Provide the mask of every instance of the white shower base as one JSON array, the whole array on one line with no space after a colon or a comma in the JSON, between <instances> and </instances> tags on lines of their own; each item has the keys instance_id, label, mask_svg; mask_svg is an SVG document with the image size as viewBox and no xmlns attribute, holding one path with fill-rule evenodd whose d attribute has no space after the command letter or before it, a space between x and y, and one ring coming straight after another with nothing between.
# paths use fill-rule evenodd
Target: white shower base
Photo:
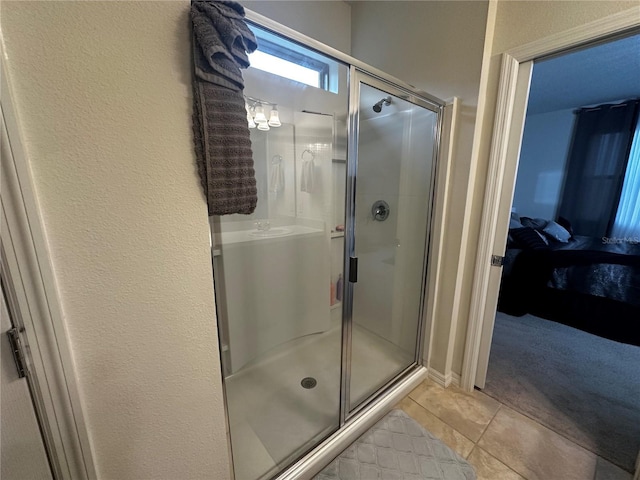
<instances>
[{"instance_id":1,"label":"white shower base","mask_svg":"<svg viewBox=\"0 0 640 480\"><path fill-rule=\"evenodd\" d=\"M269 353L267 357L248 366L225 380L236 480L254 480L271 475L291 461L291 455L303 453L338 427L341 344L341 327L336 325L325 333L306 336L288 343ZM391 343L354 324L358 340L353 346L352 381L352 398L358 398L370 390L372 384L382 377L390 379L412 362L412 357ZM300 383L305 376L317 379L317 387L305 390Z\"/></svg>"}]
</instances>

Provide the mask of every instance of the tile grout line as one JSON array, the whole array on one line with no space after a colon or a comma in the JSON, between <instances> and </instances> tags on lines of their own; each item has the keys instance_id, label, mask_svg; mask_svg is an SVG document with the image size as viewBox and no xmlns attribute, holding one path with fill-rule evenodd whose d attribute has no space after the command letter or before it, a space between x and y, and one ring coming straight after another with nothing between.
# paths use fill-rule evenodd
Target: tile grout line
<instances>
[{"instance_id":1,"label":"tile grout line","mask_svg":"<svg viewBox=\"0 0 640 480\"><path fill-rule=\"evenodd\" d=\"M492 418L482 432L482 433L478 439L478 442L474 446L474 450L476 446L481 450L494 459L499 462L503 465L508 469L524 479L524 480L528 480L526 476L517 471L508 464L489 452L478 445L478 444L499 412L500 412L504 404L496 400L498 403L498 407L495 413Z\"/></svg>"},{"instance_id":2,"label":"tile grout line","mask_svg":"<svg viewBox=\"0 0 640 480\"><path fill-rule=\"evenodd\" d=\"M523 416L532 422L556 434L573 445L586 452L596 457L596 469L592 480L596 480L597 470L597 460L601 458L606 461L608 460L589 449L577 443L563 434L522 412L503 403L490 395L484 394L498 403L498 407L491 419L483 429L481 434L476 442L470 438L429 408L418 401L411 396L412 392L405 397L425 411L432 415L464 438L472 442L473 446L469 453L465 458L468 459L476 448L476 447L507 467L507 468L526 480L527 478L504 462L478 445L491 424L503 407L508 408ZM611 464L620 468L617 464L609 461Z\"/></svg>"},{"instance_id":3,"label":"tile grout line","mask_svg":"<svg viewBox=\"0 0 640 480\"><path fill-rule=\"evenodd\" d=\"M484 394L488 397L494 400L498 403L498 408L494 414L491 419L484 428L482 432L477 441L475 441L471 438L458 430L456 428L427 407L423 405L416 400L411 396L412 391L407 397L414 402L433 415L445 424L464 437L470 441L475 444L480 441L486 430L497 414L500 409L503 405L500 401L488 395ZM448 387L440 387L445 391ZM478 390L480 393L484 393L482 391Z\"/></svg>"},{"instance_id":4,"label":"tile grout line","mask_svg":"<svg viewBox=\"0 0 640 480\"><path fill-rule=\"evenodd\" d=\"M489 422L487 423L476 443L479 443L485 433L501 409L503 405L502 403L498 402L498 407L496 411Z\"/></svg>"},{"instance_id":5,"label":"tile grout line","mask_svg":"<svg viewBox=\"0 0 640 480\"><path fill-rule=\"evenodd\" d=\"M514 411L516 413L521 415L530 421L541 427L546 429L556 434L573 445L581 449L587 453L594 454L596 462L594 468L594 472L592 480L597 480L597 471L598 459L601 458L606 461L609 461L567 438L559 434L552 429L530 417L500 402L498 410L478 441L482 438L486 430L500 410L504 407ZM489 455L526 480L528 480L526 476L513 468L505 462L485 449L478 445L478 448L482 450ZM627 473L625 469L621 469ZM611 462L612 465L617 466Z\"/></svg>"},{"instance_id":6,"label":"tile grout line","mask_svg":"<svg viewBox=\"0 0 640 480\"><path fill-rule=\"evenodd\" d=\"M562 432L557 430L527 413L520 410L514 407L503 403L492 395L484 394L497 401L500 405L510 409L523 416L535 423L549 430L576 446L593 455L597 458L601 458L606 461L626 472L629 473L626 469L613 461L604 457L590 448L580 444Z\"/></svg>"},{"instance_id":7,"label":"tile grout line","mask_svg":"<svg viewBox=\"0 0 640 480\"><path fill-rule=\"evenodd\" d=\"M529 480L525 476L521 474L506 463L501 460L478 445L484 434L503 406L501 402L497 401L498 407L491 419L486 425L476 443L475 442L441 418L429 409L424 406L409 395L406 395L408 399L446 425L469 441L472 442L473 446L468 455L464 458L468 460L476 448L483 451L484 453L503 465L508 469L525 480ZM596 480L595 478L591 480Z\"/></svg>"},{"instance_id":8,"label":"tile grout line","mask_svg":"<svg viewBox=\"0 0 640 480\"><path fill-rule=\"evenodd\" d=\"M523 475L495 456L486 450L479 446L477 446L478 449L484 452L484 453L503 465L509 470L511 471L525 480L529 479Z\"/></svg>"},{"instance_id":9,"label":"tile grout line","mask_svg":"<svg viewBox=\"0 0 640 480\"><path fill-rule=\"evenodd\" d=\"M475 446L476 442L450 424L444 419L442 418L434 412L429 409L418 402L414 399L409 397L411 401L412 401L432 415L460 435L471 442L472 442Z\"/></svg>"},{"instance_id":10,"label":"tile grout line","mask_svg":"<svg viewBox=\"0 0 640 480\"><path fill-rule=\"evenodd\" d=\"M474 444L468 455L465 458L467 461L472 454L476 448L477 446L477 444ZM479 446L478 448L480 448Z\"/></svg>"},{"instance_id":11,"label":"tile grout line","mask_svg":"<svg viewBox=\"0 0 640 480\"><path fill-rule=\"evenodd\" d=\"M508 408L519 414L523 416L532 422L538 425L543 427L567 441L573 445L596 457L596 462L598 458L600 458L606 461L619 468L627 473L630 473L624 468L587 447L584 446L578 443L563 433L557 431L549 426L526 413L524 413L515 408L505 404L500 405Z\"/></svg>"},{"instance_id":12,"label":"tile grout line","mask_svg":"<svg viewBox=\"0 0 640 480\"><path fill-rule=\"evenodd\" d=\"M475 444L469 453L466 458L468 460L471 456L473 452L477 449L483 452L498 462L503 465L509 470L519 476L525 480L529 480L526 477L518 472L506 463L496 457L480 446L478 444L482 438L489 426L493 421L502 407L502 403L498 402L498 408L492 418L489 422L478 439L478 441L473 443ZM591 480L596 480L595 477Z\"/></svg>"}]
</instances>

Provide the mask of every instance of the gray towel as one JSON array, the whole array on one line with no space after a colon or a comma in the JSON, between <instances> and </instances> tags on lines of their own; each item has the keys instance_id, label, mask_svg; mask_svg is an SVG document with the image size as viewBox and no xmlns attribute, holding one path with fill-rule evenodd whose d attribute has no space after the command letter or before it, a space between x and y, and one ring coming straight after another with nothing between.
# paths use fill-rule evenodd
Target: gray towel
<instances>
[{"instance_id":1,"label":"gray towel","mask_svg":"<svg viewBox=\"0 0 640 480\"><path fill-rule=\"evenodd\" d=\"M249 66L247 54L257 49L256 39L243 20L244 10L238 3L229 1L217 1L213 2L195 1L191 8L194 38L193 44L195 73L193 86L194 96L193 127L195 148L198 168L208 205L209 215L220 215L236 213L249 214L254 211L257 203L257 190L250 138L243 94L244 83L240 69Z\"/></svg>"}]
</instances>

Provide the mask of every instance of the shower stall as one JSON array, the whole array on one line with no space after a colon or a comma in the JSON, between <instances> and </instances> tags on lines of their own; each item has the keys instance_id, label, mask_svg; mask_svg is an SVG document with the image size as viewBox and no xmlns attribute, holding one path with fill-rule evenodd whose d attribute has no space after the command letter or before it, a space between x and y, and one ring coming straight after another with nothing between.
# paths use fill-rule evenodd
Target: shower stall
<instances>
[{"instance_id":1,"label":"shower stall","mask_svg":"<svg viewBox=\"0 0 640 480\"><path fill-rule=\"evenodd\" d=\"M341 435L357 424L371 423L372 413L401 383L424 374L426 279L436 162L443 102L362 63L248 11L249 24L260 44L244 74L246 102L258 189L258 204L254 214L211 217L212 249L221 356L235 480L267 479L304 471L306 465L319 465L319 450L340 444Z\"/></svg>"}]
</instances>

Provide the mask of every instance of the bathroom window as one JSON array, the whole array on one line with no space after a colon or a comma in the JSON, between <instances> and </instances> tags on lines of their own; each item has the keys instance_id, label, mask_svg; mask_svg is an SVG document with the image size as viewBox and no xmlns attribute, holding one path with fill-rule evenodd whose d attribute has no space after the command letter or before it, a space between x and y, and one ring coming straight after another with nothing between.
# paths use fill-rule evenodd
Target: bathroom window
<instances>
[{"instance_id":1,"label":"bathroom window","mask_svg":"<svg viewBox=\"0 0 640 480\"><path fill-rule=\"evenodd\" d=\"M251 67L298 82L333 93L337 93L338 79L338 63L328 59L325 55L320 55L315 52L253 25L249 25L258 40L258 49L249 56Z\"/></svg>"},{"instance_id":2,"label":"bathroom window","mask_svg":"<svg viewBox=\"0 0 640 480\"><path fill-rule=\"evenodd\" d=\"M288 49L263 39L259 39L259 49L249 56L252 67L318 88L328 90L329 66L327 63L314 59L308 56Z\"/></svg>"}]
</instances>

